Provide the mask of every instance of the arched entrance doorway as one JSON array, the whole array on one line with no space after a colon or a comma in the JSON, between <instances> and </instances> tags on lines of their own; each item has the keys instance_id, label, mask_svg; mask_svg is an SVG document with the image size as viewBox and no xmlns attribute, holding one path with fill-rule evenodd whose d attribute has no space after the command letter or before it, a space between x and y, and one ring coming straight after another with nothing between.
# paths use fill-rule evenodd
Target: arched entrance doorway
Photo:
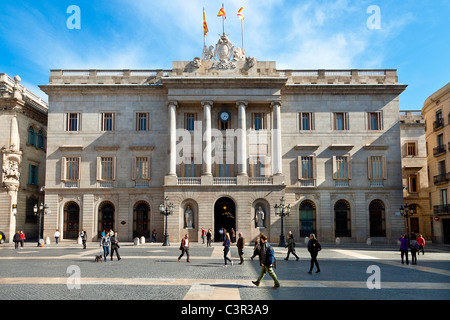
<instances>
[{"instance_id":1,"label":"arched entrance doorway","mask_svg":"<svg viewBox=\"0 0 450 320\"><path fill-rule=\"evenodd\" d=\"M233 229L236 230L236 215L235 204L233 200L227 197L222 197L217 200L214 206L214 241L221 241L220 236L219 230L222 228L226 229L226 232L230 232L231 228L235 228Z\"/></svg>"},{"instance_id":2,"label":"arched entrance doorway","mask_svg":"<svg viewBox=\"0 0 450 320\"><path fill-rule=\"evenodd\" d=\"M134 207L133 218L133 237L139 237L143 236L146 238L150 238L150 228L149 224L150 216L150 207L145 201L141 201L136 203Z\"/></svg>"},{"instance_id":3,"label":"arched entrance doorway","mask_svg":"<svg viewBox=\"0 0 450 320\"><path fill-rule=\"evenodd\" d=\"M106 233L110 231L110 230L114 230L114 217L115 209L114 205L110 202L104 202L100 204L98 212L98 236L100 237L101 234L104 229Z\"/></svg>"},{"instance_id":4,"label":"arched entrance doorway","mask_svg":"<svg viewBox=\"0 0 450 320\"><path fill-rule=\"evenodd\" d=\"M80 208L78 204L74 202L68 202L64 207L64 220L63 239L77 239L79 232L79 226Z\"/></svg>"}]
</instances>

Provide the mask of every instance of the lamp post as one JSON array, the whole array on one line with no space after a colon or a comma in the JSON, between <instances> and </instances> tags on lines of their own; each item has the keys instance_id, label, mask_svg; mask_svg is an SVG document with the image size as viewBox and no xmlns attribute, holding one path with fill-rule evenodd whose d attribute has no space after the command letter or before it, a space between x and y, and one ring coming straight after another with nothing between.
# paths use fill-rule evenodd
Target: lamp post
<instances>
[{"instance_id":1,"label":"lamp post","mask_svg":"<svg viewBox=\"0 0 450 320\"><path fill-rule=\"evenodd\" d=\"M169 199L167 195L165 198L165 204L161 203L159 207L160 211L161 214L165 216L165 229L163 246L170 246L169 240L168 229L167 221L167 217L172 214L174 209L173 204L174 203L169 203Z\"/></svg>"},{"instance_id":2,"label":"lamp post","mask_svg":"<svg viewBox=\"0 0 450 320\"><path fill-rule=\"evenodd\" d=\"M415 214L414 207L412 206L408 206L408 204L403 205L400 208L400 213L406 220L406 226L407 230L406 235L407 233L408 242L410 239L410 227L409 229L410 217Z\"/></svg>"},{"instance_id":3,"label":"lamp post","mask_svg":"<svg viewBox=\"0 0 450 320\"><path fill-rule=\"evenodd\" d=\"M290 204L286 206L284 196L280 199L280 204L275 204L274 208L275 210L275 215L277 215L281 217L281 228L280 241L279 245L280 247L284 247L286 246L284 232L284 218L285 216L289 216L291 209L291 208Z\"/></svg>"},{"instance_id":4,"label":"lamp post","mask_svg":"<svg viewBox=\"0 0 450 320\"><path fill-rule=\"evenodd\" d=\"M37 215L39 220L38 240L37 246L39 247L40 245L41 236L42 228L42 216L45 215L50 214L50 210L48 209L48 205L46 204L44 205L41 201L41 205L40 203L39 208L37 204L34 205L33 210L33 211L36 217Z\"/></svg>"}]
</instances>

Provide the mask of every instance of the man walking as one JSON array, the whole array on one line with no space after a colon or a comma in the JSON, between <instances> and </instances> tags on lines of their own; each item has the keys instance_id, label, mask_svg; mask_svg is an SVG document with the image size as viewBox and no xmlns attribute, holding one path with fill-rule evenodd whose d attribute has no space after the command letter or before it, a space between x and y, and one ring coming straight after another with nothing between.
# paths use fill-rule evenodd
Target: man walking
<instances>
[{"instance_id":1,"label":"man walking","mask_svg":"<svg viewBox=\"0 0 450 320\"><path fill-rule=\"evenodd\" d=\"M259 277L256 281L251 281L254 285L258 286L267 272L274 281L274 289L280 288L280 284L274 271L273 272L273 267L275 263L274 250L267 241L267 236L262 233L260 237L261 245L260 257L261 271Z\"/></svg>"},{"instance_id":2,"label":"man walking","mask_svg":"<svg viewBox=\"0 0 450 320\"><path fill-rule=\"evenodd\" d=\"M296 262L297 260L298 262L299 258L296 254L295 249L295 242L293 236L291 232L289 232L288 239L288 245L286 246L288 249L287 255L285 259L286 260L290 259L289 258L290 253L292 253L296 258Z\"/></svg>"},{"instance_id":3,"label":"man walking","mask_svg":"<svg viewBox=\"0 0 450 320\"><path fill-rule=\"evenodd\" d=\"M118 249L119 247L120 249L119 243L118 234L116 231L113 236L112 236L110 240L111 240L111 261L113 261L113 256L115 251L116 253L116 255L119 262L121 259Z\"/></svg>"},{"instance_id":4,"label":"man walking","mask_svg":"<svg viewBox=\"0 0 450 320\"><path fill-rule=\"evenodd\" d=\"M237 242L238 254L240 259L240 263L238 264L243 264L244 262L244 250L243 252L245 245L245 240L243 236L242 232L239 232L239 237Z\"/></svg>"},{"instance_id":5,"label":"man walking","mask_svg":"<svg viewBox=\"0 0 450 320\"><path fill-rule=\"evenodd\" d=\"M107 260L107 256L109 255L111 243L111 240L108 233L104 235L101 240L100 247L103 247L104 257L103 256L105 263Z\"/></svg>"},{"instance_id":6,"label":"man walking","mask_svg":"<svg viewBox=\"0 0 450 320\"><path fill-rule=\"evenodd\" d=\"M187 262L190 263L189 254L189 239L187 233L184 238L183 238L181 242L180 249L182 251L179 257L178 256L178 260L179 262L184 255L186 252L187 258Z\"/></svg>"},{"instance_id":7,"label":"man walking","mask_svg":"<svg viewBox=\"0 0 450 320\"><path fill-rule=\"evenodd\" d=\"M83 249L86 249L87 233L82 229L80 233L81 241L82 239Z\"/></svg>"}]
</instances>

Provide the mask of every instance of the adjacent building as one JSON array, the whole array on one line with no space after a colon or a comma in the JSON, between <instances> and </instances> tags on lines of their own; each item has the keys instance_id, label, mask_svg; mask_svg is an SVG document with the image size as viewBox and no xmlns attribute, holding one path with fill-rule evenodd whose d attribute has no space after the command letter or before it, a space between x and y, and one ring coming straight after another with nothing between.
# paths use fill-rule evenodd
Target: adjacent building
<instances>
[{"instance_id":1,"label":"adjacent building","mask_svg":"<svg viewBox=\"0 0 450 320\"><path fill-rule=\"evenodd\" d=\"M47 149L45 201L53 213L45 219L45 235L50 236L59 228L64 239L75 239L82 228L88 232L90 240L95 241L102 230L117 230L123 242L141 236L149 237L153 228L158 232L157 240L162 241L165 225L159 207L166 197L173 203L173 214L167 218L170 242L178 242L184 234L189 234L192 241L198 241L201 228L210 229L217 240L220 228L242 232L249 241L262 232L268 234L270 242L278 242L281 233L292 231L297 240L315 233L322 241L365 242L370 238L372 242L394 243L404 230L404 218L398 214L403 201L402 160L399 115L399 96L407 86L398 82L396 70L279 70L273 61L262 61L246 56L241 48L235 48L224 34L215 47L205 48L203 56L192 61L175 61L171 70L51 70L49 83L40 88L49 95L50 104ZM282 202L290 206L290 214L282 218L273 209Z\"/></svg>"},{"instance_id":2,"label":"adjacent building","mask_svg":"<svg viewBox=\"0 0 450 320\"><path fill-rule=\"evenodd\" d=\"M2 171L0 175L0 231L5 234L6 241L11 241L15 231L24 231L28 238L38 237L39 223L33 210L33 206L44 201L44 194L43 189L45 177L47 129L47 121L48 107L47 103L21 84L21 79L18 75L13 78L1 72L0 77L0 165Z\"/></svg>"},{"instance_id":3,"label":"adjacent building","mask_svg":"<svg viewBox=\"0 0 450 320\"><path fill-rule=\"evenodd\" d=\"M422 113L425 119L426 129L426 146L428 169L430 180L428 191L429 192L430 206L433 211L432 228L431 228L433 242L450 244L450 207L448 203L448 198L450 175L449 171L450 159L449 153L450 137L450 83L431 95L424 103Z\"/></svg>"}]
</instances>

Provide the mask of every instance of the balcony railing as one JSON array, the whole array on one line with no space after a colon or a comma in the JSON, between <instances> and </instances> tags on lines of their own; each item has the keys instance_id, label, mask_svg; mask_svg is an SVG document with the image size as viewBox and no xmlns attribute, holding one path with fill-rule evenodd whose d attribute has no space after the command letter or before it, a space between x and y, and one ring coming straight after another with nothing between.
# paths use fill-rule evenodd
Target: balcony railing
<instances>
[{"instance_id":1,"label":"balcony railing","mask_svg":"<svg viewBox=\"0 0 450 320\"><path fill-rule=\"evenodd\" d=\"M450 173L445 173L433 177L434 183L436 185L438 185L448 183L449 180L450 182Z\"/></svg>"},{"instance_id":2,"label":"balcony railing","mask_svg":"<svg viewBox=\"0 0 450 320\"><path fill-rule=\"evenodd\" d=\"M441 144L443 145L440 145L435 148L433 148L433 155L436 156L443 154L445 154L447 150L446 151L446 147L445 144Z\"/></svg>"},{"instance_id":3,"label":"balcony railing","mask_svg":"<svg viewBox=\"0 0 450 320\"><path fill-rule=\"evenodd\" d=\"M444 127L444 122L443 118L440 118L435 121L434 120L433 127L435 131Z\"/></svg>"},{"instance_id":4,"label":"balcony railing","mask_svg":"<svg viewBox=\"0 0 450 320\"><path fill-rule=\"evenodd\" d=\"M370 187L376 188L379 187L384 187L384 181L382 180L370 180Z\"/></svg>"},{"instance_id":5,"label":"balcony railing","mask_svg":"<svg viewBox=\"0 0 450 320\"><path fill-rule=\"evenodd\" d=\"M434 215L435 214L448 214L450 211L450 206L449 204L445 204L443 205L437 205L433 206Z\"/></svg>"},{"instance_id":6,"label":"balcony railing","mask_svg":"<svg viewBox=\"0 0 450 320\"><path fill-rule=\"evenodd\" d=\"M79 182L78 180L74 180L72 181L65 181L65 187L68 188L79 188Z\"/></svg>"},{"instance_id":7,"label":"balcony railing","mask_svg":"<svg viewBox=\"0 0 450 320\"><path fill-rule=\"evenodd\" d=\"M115 181L109 180L107 181L99 181L99 187L104 188L114 188L115 186Z\"/></svg>"},{"instance_id":8,"label":"balcony railing","mask_svg":"<svg viewBox=\"0 0 450 320\"><path fill-rule=\"evenodd\" d=\"M177 185L201 185L201 178L199 177L178 177L177 180Z\"/></svg>"},{"instance_id":9,"label":"balcony railing","mask_svg":"<svg viewBox=\"0 0 450 320\"><path fill-rule=\"evenodd\" d=\"M235 177L214 177L213 180L213 184L216 185L236 185L237 183L237 178Z\"/></svg>"},{"instance_id":10,"label":"balcony railing","mask_svg":"<svg viewBox=\"0 0 450 320\"><path fill-rule=\"evenodd\" d=\"M269 185L273 184L273 178L271 177L249 177L249 185Z\"/></svg>"},{"instance_id":11,"label":"balcony railing","mask_svg":"<svg viewBox=\"0 0 450 320\"><path fill-rule=\"evenodd\" d=\"M300 180L300 186L303 187L315 187L315 180L313 179L309 180Z\"/></svg>"}]
</instances>

